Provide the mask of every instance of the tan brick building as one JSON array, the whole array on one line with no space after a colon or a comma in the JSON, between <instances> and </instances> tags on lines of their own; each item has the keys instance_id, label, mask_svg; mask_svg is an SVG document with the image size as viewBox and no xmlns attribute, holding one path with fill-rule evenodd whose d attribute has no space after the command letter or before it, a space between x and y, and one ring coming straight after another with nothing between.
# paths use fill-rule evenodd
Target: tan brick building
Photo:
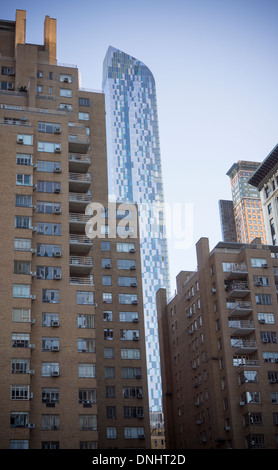
<instances>
[{"instance_id":1,"label":"tan brick building","mask_svg":"<svg viewBox=\"0 0 278 470\"><path fill-rule=\"evenodd\" d=\"M77 66L58 65L56 58L56 19L45 17L43 45L25 44L26 11L17 9L15 21L0 20L0 42L1 88L0 92L1 218L1 331L0 335L1 353L0 409L1 418L0 448L59 449L100 448L150 448L149 414L146 369L139 240L136 236L137 213L134 205L128 210L117 209L115 221L128 220L130 231L128 239L124 229L119 226L116 238L106 235L112 214L103 211L102 237L91 239L86 236L86 224L91 217L84 212L89 203L96 202L107 208L107 168L104 94L80 89Z\"/></svg>"},{"instance_id":2,"label":"tan brick building","mask_svg":"<svg viewBox=\"0 0 278 470\"><path fill-rule=\"evenodd\" d=\"M250 244L220 243L210 252L208 239L202 237L197 244L197 272L181 272L177 277L177 293L167 305L165 290L161 289L157 294L157 301L161 355L166 448L189 449L231 448L236 449L257 448L274 449L278 447L278 358L277 329L278 249L274 246L263 245L259 237Z\"/></svg>"}]
</instances>

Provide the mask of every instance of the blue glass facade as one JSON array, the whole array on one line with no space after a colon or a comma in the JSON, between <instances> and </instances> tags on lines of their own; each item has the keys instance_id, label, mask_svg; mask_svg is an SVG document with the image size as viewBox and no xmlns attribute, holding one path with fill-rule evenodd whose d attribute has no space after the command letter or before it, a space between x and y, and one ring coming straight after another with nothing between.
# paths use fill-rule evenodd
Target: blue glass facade
<instances>
[{"instance_id":1,"label":"blue glass facade","mask_svg":"<svg viewBox=\"0 0 278 470\"><path fill-rule=\"evenodd\" d=\"M162 179L157 108L155 83L152 73L142 62L123 52L110 46L105 57L103 67L103 92L105 93L107 129L108 177L110 199L120 202L133 202L138 204L141 248L146 345L150 410L159 411L162 406L162 398L158 330L156 307L156 291L161 287L165 287L170 295L170 288L167 243L165 225L163 183Z\"/></svg>"}]
</instances>

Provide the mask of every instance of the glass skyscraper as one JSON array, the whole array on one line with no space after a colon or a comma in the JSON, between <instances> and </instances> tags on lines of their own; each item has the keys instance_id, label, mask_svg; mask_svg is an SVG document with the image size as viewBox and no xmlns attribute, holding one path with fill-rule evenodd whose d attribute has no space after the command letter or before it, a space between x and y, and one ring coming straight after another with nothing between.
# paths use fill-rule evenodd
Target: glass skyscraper
<instances>
[{"instance_id":1,"label":"glass skyscraper","mask_svg":"<svg viewBox=\"0 0 278 470\"><path fill-rule=\"evenodd\" d=\"M156 300L156 291L162 287L166 288L169 296L170 290L168 256L165 223L164 198L161 165L156 92L154 77L146 65L132 56L110 46L107 51L103 66L103 91L105 95L106 108L108 171L109 193L110 199L119 202L131 202L138 203L141 246L144 310L150 410L160 411L162 406L162 398Z\"/></svg>"}]
</instances>

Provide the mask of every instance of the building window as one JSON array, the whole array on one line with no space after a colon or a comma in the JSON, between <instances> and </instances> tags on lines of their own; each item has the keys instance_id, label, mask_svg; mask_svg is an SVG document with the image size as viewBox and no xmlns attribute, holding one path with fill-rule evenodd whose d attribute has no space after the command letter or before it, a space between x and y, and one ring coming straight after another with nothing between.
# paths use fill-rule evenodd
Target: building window
<instances>
[{"instance_id":1,"label":"building window","mask_svg":"<svg viewBox=\"0 0 278 470\"><path fill-rule=\"evenodd\" d=\"M94 303L94 293L92 292L88 292L78 291L77 294L77 304L80 305L93 305Z\"/></svg>"},{"instance_id":2,"label":"building window","mask_svg":"<svg viewBox=\"0 0 278 470\"><path fill-rule=\"evenodd\" d=\"M42 313L42 326L45 327L58 327L59 325L59 314L57 313Z\"/></svg>"},{"instance_id":3,"label":"building window","mask_svg":"<svg viewBox=\"0 0 278 470\"><path fill-rule=\"evenodd\" d=\"M269 294L257 294L255 295L256 299L256 304L259 305L272 305L272 296Z\"/></svg>"},{"instance_id":4,"label":"building window","mask_svg":"<svg viewBox=\"0 0 278 470\"><path fill-rule=\"evenodd\" d=\"M119 304L138 304L138 298L137 294L119 294Z\"/></svg>"},{"instance_id":5,"label":"building window","mask_svg":"<svg viewBox=\"0 0 278 470\"><path fill-rule=\"evenodd\" d=\"M125 427L124 430L124 435L125 439L141 439L145 437L144 427Z\"/></svg>"},{"instance_id":6,"label":"building window","mask_svg":"<svg viewBox=\"0 0 278 470\"><path fill-rule=\"evenodd\" d=\"M47 338L43 337L42 340L42 351L59 351L59 338Z\"/></svg>"},{"instance_id":7,"label":"building window","mask_svg":"<svg viewBox=\"0 0 278 470\"><path fill-rule=\"evenodd\" d=\"M21 195L17 194L16 197L16 201L15 203L16 207L28 207L28 208L32 207L32 196L30 195Z\"/></svg>"},{"instance_id":8,"label":"building window","mask_svg":"<svg viewBox=\"0 0 278 470\"><path fill-rule=\"evenodd\" d=\"M138 322L139 320L139 316L138 312L119 312L119 316L120 322Z\"/></svg>"},{"instance_id":9,"label":"building window","mask_svg":"<svg viewBox=\"0 0 278 470\"><path fill-rule=\"evenodd\" d=\"M27 186L32 186L32 175L24 174L17 174L16 177L16 185Z\"/></svg>"},{"instance_id":10,"label":"building window","mask_svg":"<svg viewBox=\"0 0 278 470\"><path fill-rule=\"evenodd\" d=\"M136 277L134 277L122 276L118 278L118 286L123 287L133 287L137 286L137 281Z\"/></svg>"},{"instance_id":11,"label":"building window","mask_svg":"<svg viewBox=\"0 0 278 470\"><path fill-rule=\"evenodd\" d=\"M18 153L16 157L16 164L19 165L24 165L28 166L32 165L32 155L28 154L20 154Z\"/></svg>"},{"instance_id":12,"label":"building window","mask_svg":"<svg viewBox=\"0 0 278 470\"><path fill-rule=\"evenodd\" d=\"M29 447L29 441L27 440L21 440L14 439L10 440L10 449L28 449Z\"/></svg>"},{"instance_id":13,"label":"building window","mask_svg":"<svg viewBox=\"0 0 278 470\"><path fill-rule=\"evenodd\" d=\"M123 269L127 270L132 269L136 269L136 265L135 260L119 260L118 259L117 264L118 269Z\"/></svg>"},{"instance_id":14,"label":"building window","mask_svg":"<svg viewBox=\"0 0 278 470\"><path fill-rule=\"evenodd\" d=\"M10 417L10 427L13 428L19 428L17 427L23 428L27 428L28 426L29 418L29 414L26 412L11 412Z\"/></svg>"},{"instance_id":15,"label":"building window","mask_svg":"<svg viewBox=\"0 0 278 470\"><path fill-rule=\"evenodd\" d=\"M137 359L137 360L141 358L140 355L140 349L121 349L121 359Z\"/></svg>"},{"instance_id":16,"label":"building window","mask_svg":"<svg viewBox=\"0 0 278 470\"><path fill-rule=\"evenodd\" d=\"M114 348L109 348L105 347L104 350L104 358L107 359L114 359Z\"/></svg>"},{"instance_id":17,"label":"building window","mask_svg":"<svg viewBox=\"0 0 278 470\"><path fill-rule=\"evenodd\" d=\"M29 261L14 261L14 274L21 274L25 275L26 274L30 274L31 264L31 262Z\"/></svg>"},{"instance_id":18,"label":"building window","mask_svg":"<svg viewBox=\"0 0 278 470\"><path fill-rule=\"evenodd\" d=\"M95 339L93 338L79 338L78 341L78 352L85 353L95 353Z\"/></svg>"},{"instance_id":19,"label":"building window","mask_svg":"<svg viewBox=\"0 0 278 470\"><path fill-rule=\"evenodd\" d=\"M42 292L42 302L45 303L59 303L59 290L47 289L43 289Z\"/></svg>"},{"instance_id":20,"label":"building window","mask_svg":"<svg viewBox=\"0 0 278 470\"><path fill-rule=\"evenodd\" d=\"M79 389L78 398L78 402L80 403L89 405L90 404L96 403L96 389Z\"/></svg>"},{"instance_id":21,"label":"building window","mask_svg":"<svg viewBox=\"0 0 278 470\"><path fill-rule=\"evenodd\" d=\"M79 106L88 106L86 107L90 106L90 100L87 98L83 98L79 97Z\"/></svg>"},{"instance_id":22,"label":"building window","mask_svg":"<svg viewBox=\"0 0 278 470\"><path fill-rule=\"evenodd\" d=\"M42 388L42 403L50 403L54 404L59 403L59 388Z\"/></svg>"},{"instance_id":23,"label":"building window","mask_svg":"<svg viewBox=\"0 0 278 470\"><path fill-rule=\"evenodd\" d=\"M40 257L60 257L61 255L61 245L43 244L37 244L37 256Z\"/></svg>"},{"instance_id":24,"label":"building window","mask_svg":"<svg viewBox=\"0 0 278 470\"><path fill-rule=\"evenodd\" d=\"M11 400L28 400L30 399L29 386L27 385L12 385L11 388L11 394L10 396Z\"/></svg>"},{"instance_id":25,"label":"building window","mask_svg":"<svg viewBox=\"0 0 278 470\"><path fill-rule=\"evenodd\" d=\"M110 242L106 241L102 241L101 244L101 250L104 251L109 251L109 253L111 249L110 245Z\"/></svg>"},{"instance_id":26,"label":"building window","mask_svg":"<svg viewBox=\"0 0 278 470\"><path fill-rule=\"evenodd\" d=\"M27 308L13 308L12 315L12 321L15 322L30 322L31 318L31 309Z\"/></svg>"},{"instance_id":27,"label":"building window","mask_svg":"<svg viewBox=\"0 0 278 470\"><path fill-rule=\"evenodd\" d=\"M72 76L69 74L60 74L60 82L67 83L72 83Z\"/></svg>"},{"instance_id":28,"label":"building window","mask_svg":"<svg viewBox=\"0 0 278 470\"><path fill-rule=\"evenodd\" d=\"M52 415L48 414L46 415L42 415L42 430L59 430L60 428L60 416L58 415Z\"/></svg>"},{"instance_id":29,"label":"building window","mask_svg":"<svg viewBox=\"0 0 278 470\"><path fill-rule=\"evenodd\" d=\"M38 192L49 193L55 193L60 194L61 192L61 184L60 182L44 181L39 180L37 184L37 190Z\"/></svg>"},{"instance_id":30,"label":"building window","mask_svg":"<svg viewBox=\"0 0 278 470\"><path fill-rule=\"evenodd\" d=\"M33 135L21 134L17 134L17 143L23 144L26 145L33 145Z\"/></svg>"},{"instance_id":31,"label":"building window","mask_svg":"<svg viewBox=\"0 0 278 470\"><path fill-rule=\"evenodd\" d=\"M91 364L86 363L84 364L80 363L79 365L78 363L78 377L83 378L95 378L95 364L91 363Z\"/></svg>"},{"instance_id":32,"label":"building window","mask_svg":"<svg viewBox=\"0 0 278 470\"><path fill-rule=\"evenodd\" d=\"M45 161L39 160L37 163L37 171L40 172L59 173L61 172L61 163L59 162Z\"/></svg>"},{"instance_id":33,"label":"building window","mask_svg":"<svg viewBox=\"0 0 278 470\"><path fill-rule=\"evenodd\" d=\"M60 279L61 277L61 269L60 267L42 266L37 266L36 269L36 278L39 279L46 280L46 279L50 280L55 279Z\"/></svg>"},{"instance_id":34,"label":"building window","mask_svg":"<svg viewBox=\"0 0 278 470\"><path fill-rule=\"evenodd\" d=\"M82 328L89 329L94 328L94 315L90 314L78 314L77 317L77 326L78 328Z\"/></svg>"},{"instance_id":35,"label":"building window","mask_svg":"<svg viewBox=\"0 0 278 470\"><path fill-rule=\"evenodd\" d=\"M29 368L29 359L12 359L11 364L11 373L14 374L24 374L29 373L30 369Z\"/></svg>"},{"instance_id":36,"label":"building window","mask_svg":"<svg viewBox=\"0 0 278 470\"><path fill-rule=\"evenodd\" d=\"M47 235L60 236L61 234L61 224L47 223L38 222L37 225L37 232L40 236L42 234Z\"/></svg>"},{"instance_id":37,"label":"building window","mask_svg":"<svg viewBox=\"0 0 278 470\"><path fill-rule=\"evenodd\" d=\"M70 97L71 99L72 95L72 90L68 89L60 89L60 96L63 97Z\"/></svg>"},{"instance_id":38,"label":"building window","mask_svg":"<svg viewBox=\"0 0 278 470\"><path fill-rule=\"evenodd\" d=\"M112 293L103 293L103 302L106 303L112 303Z\"/></svg>"},{"instance_id":39,"label":"building window","mask_svg":"<svg viewBox=\"0 0 278 470\"><path fill-rule=\"evenodd\" d=\"M20 285L16 284L14 285L13 286L13 297L16 298L30 298L30 285Z\"/></svg>"},{"instance_id":40,"label":"building window","mask_svg":"<svg viewBox=\"0 0 278 470\"><path fill-rule=\"evenodd\" d=\"M89 120L89 113L81 112L79 112L79 120Z\"/></svg>"},{"instance_id":41,"label":"building window","mask_svg":"<svg viewBox=\"0 0 278 470\"><path fill-rule=\"evenodd\" d=\"M104 276L106 275L102 276L102 285L105 286L111 286L112 284L112 277L110 276Z\"/></svg>"},{"instance_id":42,"label":"building window","mask_svg":"<svg viewBox=\"0 0 278 470\"><path fill-rule=\"evenodd\" d=\"M60 143L44 142L38 142L38 146L37 148L39 152L54 153L60 153L61 151L61 145Z\"/></svg>"},{"instance_id":43,"label":"building window","mask_svg":"<svg viewBox=\"0 0 278 470\"><path fill-rule=\"evenodd\" d=\"M107 427L107 439L117 439L117 428L115 427Z\"/></svg>"}]
</instances>

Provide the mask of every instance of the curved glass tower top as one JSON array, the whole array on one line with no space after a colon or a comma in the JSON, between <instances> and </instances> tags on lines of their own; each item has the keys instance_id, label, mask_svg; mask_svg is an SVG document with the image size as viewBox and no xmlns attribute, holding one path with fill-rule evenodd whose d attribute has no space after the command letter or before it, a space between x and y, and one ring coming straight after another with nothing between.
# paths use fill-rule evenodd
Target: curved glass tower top
<instances>
[{"instance_id":1,"label":"curved glass tower top","mask_svg":"<svg viewBox=\"0 0 278 470\"><path fill-rule=\"evenodd\" d=\"M147 360L150 409L158 412L162 407L159 347L156 306L156 291L164 286L170 294L168 258L165 224L163 184L162 179L155 80L150 70L145 64L133 57L117 49L110 46L107 51L103 66L103 80L102 87L105 94L107 141L109 198L121 202L131 202L138 203L141 246L141 254Z\"/></svg>"}]
</instances>

